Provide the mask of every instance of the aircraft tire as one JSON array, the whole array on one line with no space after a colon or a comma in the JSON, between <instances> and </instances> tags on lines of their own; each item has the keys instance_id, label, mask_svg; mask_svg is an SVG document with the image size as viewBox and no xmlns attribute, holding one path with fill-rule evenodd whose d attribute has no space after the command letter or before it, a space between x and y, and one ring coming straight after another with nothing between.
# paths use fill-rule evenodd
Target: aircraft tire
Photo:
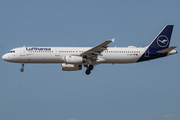
<instances>
[{"instance_id":1,"label":"aircraft tire","mask_svg":"<svg viewBox=\"0 0 180 120\"><path fill-rule=\"evenodd\" d=\"M94 66L93 65L89 65L89 70L93 70Z\"/></svg>"},{"instance_id":2,"label":"aircraft tire","mask_svg":"<svg viewBox=\"0 0 180 120\"><path fill-rule=\"evenodd\" d=\"M22 68L19 70L22 72L25 70Z\"/></svg>"},{"instance_id":3,"label":"aircraft tire","mask_svg":"<svg viewBox=\"0 0 180 120\"><path fill-rule=\"evenodd\" d=\"M85 73L86 73L88 76L91 72L88 68Z\"/></svg>"}]
</instances>

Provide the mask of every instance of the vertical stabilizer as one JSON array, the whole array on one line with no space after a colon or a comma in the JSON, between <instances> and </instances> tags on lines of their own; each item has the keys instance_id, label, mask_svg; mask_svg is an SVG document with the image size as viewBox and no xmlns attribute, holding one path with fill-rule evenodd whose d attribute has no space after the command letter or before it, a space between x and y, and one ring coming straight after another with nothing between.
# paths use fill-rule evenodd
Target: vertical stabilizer
<instances>
[{"instance_id":1,"label":"vertical stabilizer","mask_svg":"<svg viewBox=\"0 0 180 120\"><path fill-rule=\"evenodd\" d=\"M167 56L168 53L162 53L161 51L161 53L158 51L167 50L167 48L169 48L170 41L172 33L173 27L173 25L166 25L162 30L148 46L147 46L145 51L143 55L139 58L138 62L149 60L161 57L163 57Z\"/></svg>"},{"instance_id":2,"label":"vertical stabilizer","mask_svg":"<svg viewBox=\"0 0 180 120\"><path fill-rule=\"evenodd\" d=\"M161 50L168 48L170 43L171 36L173 28L173 25L168 25L166 26L162 29L162 30L156 37L149 46L148 46L150 50L153 49L158 51Z\"/></svg>"}]
</instances>

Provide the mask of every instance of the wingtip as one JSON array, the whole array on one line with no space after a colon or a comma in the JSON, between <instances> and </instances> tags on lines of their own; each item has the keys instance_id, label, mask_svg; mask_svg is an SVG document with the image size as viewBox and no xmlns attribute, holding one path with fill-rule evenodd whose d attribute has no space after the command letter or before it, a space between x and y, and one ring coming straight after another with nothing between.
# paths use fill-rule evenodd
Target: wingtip
<instances>
[{"instance_id":1,"label":"wingtip","mask_svg":"<svg viewBox=\"0 0 180 120\"><path fill-rule=\"evenodd\" d=\"M115 39L116 38L114 38L110 40L112 41L113 43Z\"/></svg>"}]
</instances>

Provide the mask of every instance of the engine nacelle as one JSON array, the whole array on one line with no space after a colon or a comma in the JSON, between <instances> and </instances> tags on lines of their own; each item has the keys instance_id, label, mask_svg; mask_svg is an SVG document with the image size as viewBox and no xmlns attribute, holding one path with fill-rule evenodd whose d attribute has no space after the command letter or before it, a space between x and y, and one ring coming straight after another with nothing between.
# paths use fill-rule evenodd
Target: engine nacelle
<instances>
[{"instance_id":1,"label":"engine nacelle","mask_svg":"<svg viewBox=\"0 0 180 120\"><path fill-rule=\"evenodd\" d=\"M62 63L61 68L63 71L74 71L81 70L82 69L82 65L72 64L68 64Z\"/></svg>"},{"instance_id":2,"label":"engine nacelle","mask_svg":"<svg viewBox=\"0 0 180 120\"><path fill-rule=\"evenodd\" d=\"M65 63L70 64L76 64L85 63L86 62L86 58L84 58L80 56L65 56L64 59Z\"/></svg>"}]
</instances>

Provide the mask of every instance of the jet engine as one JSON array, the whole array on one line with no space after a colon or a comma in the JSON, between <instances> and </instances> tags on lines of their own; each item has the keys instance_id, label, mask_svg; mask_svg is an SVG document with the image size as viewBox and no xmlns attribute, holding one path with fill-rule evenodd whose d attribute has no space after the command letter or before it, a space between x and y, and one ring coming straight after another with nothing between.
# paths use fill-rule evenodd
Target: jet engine
<instances>
[{"instance_id":1,"label":"jet engine","mask_svg":"<svg viewBox=\"0 0 180 120\"><path fill-rule=\"evenodd\" d=\"M64 59L65 63L70 64L76 64L85 63L86 62L86 58L84 58L80 56L65 56Z\"/></svg>"},{"instance_id":2,"label":"jet engine","mask_svg":"<svg viewBox=\"0 0 180 120\"><path fill-rule=\"evenodd\" d=\"M62 63L61 68L63 71L74 71L81 70L82 69L82 65L72 64L68 64Z\"/></svg>"}]
</instances>

